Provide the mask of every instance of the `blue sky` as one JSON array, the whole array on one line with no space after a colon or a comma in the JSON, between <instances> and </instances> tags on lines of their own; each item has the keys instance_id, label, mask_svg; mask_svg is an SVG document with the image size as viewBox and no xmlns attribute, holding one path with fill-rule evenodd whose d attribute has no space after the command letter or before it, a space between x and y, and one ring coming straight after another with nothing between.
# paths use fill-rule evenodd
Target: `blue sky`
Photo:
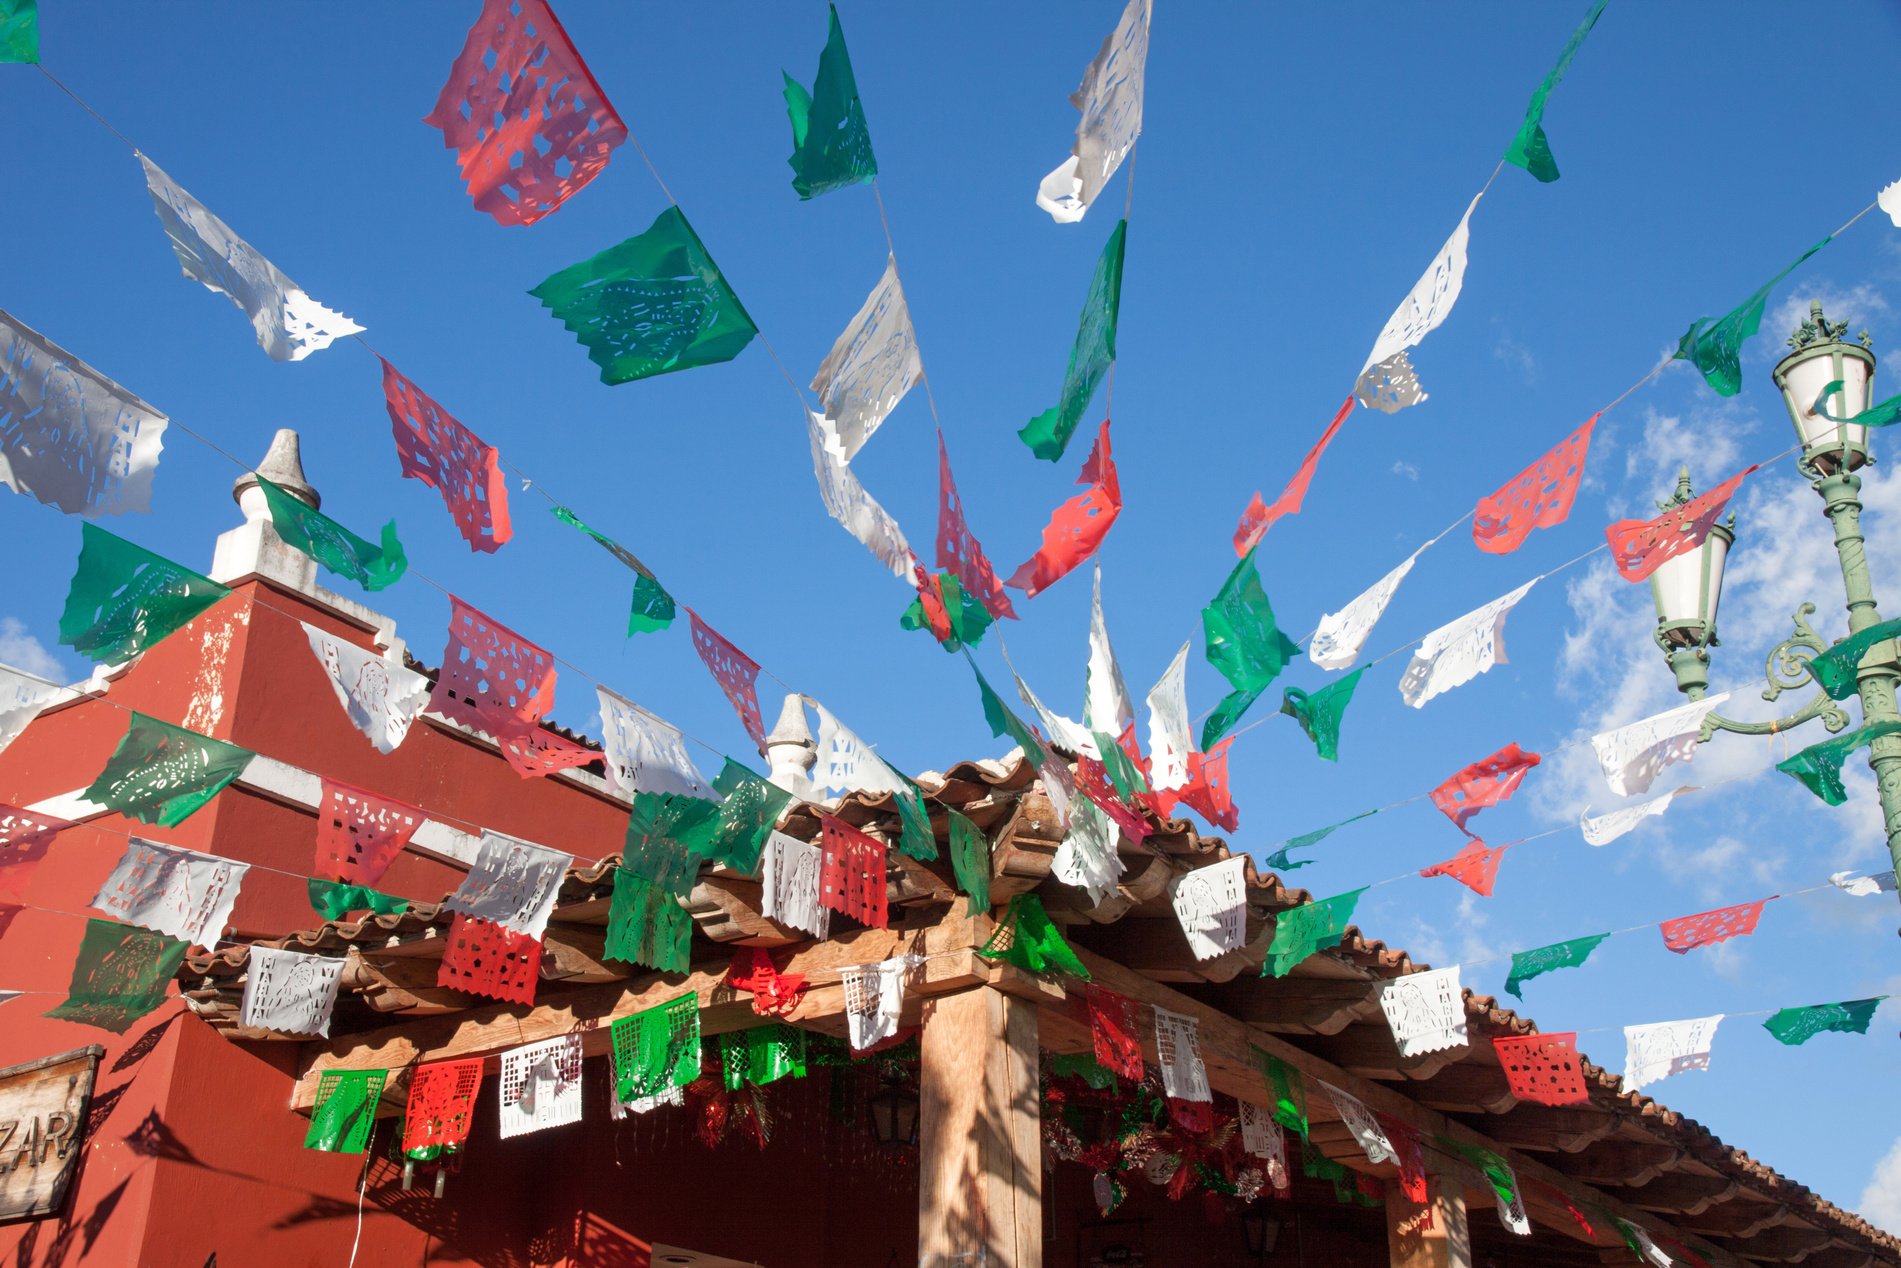
<instances>
[{"instance_id":1,"label":"blue sky","mask_svg":"<svg viewBox=\"0 0 1901 1268\"><path fill-rule=\"evenodd\" d=\"M562 211L529 228L501 228L471 207L428 113L477 6L229 6L184 22L172 8L59 1L41 17L45 64L310 294L362 323L378 351L584 519L630 546L724 635L912 772L996 754L965 665L895 623L912 596L822 511L793 394L763 345L722 365L611 388L527 288L644 228L667 203L631 145ZM1200 658L1198 614L1235 562L1228 537L1251 492L1274 497L1337 408L1381 326L1487 178L1584 5L1220 6L1159 0L1121 303L1113 436L1126 508L1101 553L1108 624L1131 689L1142 695L1191 635L1190 706L1199 715L1227 686ZM1322 461L1303 513L1274 525L1259 554L1274 609L1298 638L1647 373L1695 317L1723 313L1901 175L1886 82L1790 59L1788 9L1756 2L1710 11L1612 2L1545 115L1562 180L1549 186L1507 167L1475 213L1463 297L1412 357L1431 400L1395 416L1357 411ZM180 276L131 153L31 67L3 66L0 87L14 187L3 307L222 447L255 460L278 427L296 427L326 511L365 536L394 514L415 568L701 738L745 759L750 746L682 629L623 639L630 575L514 486L515 540L493 557L469 553L432 490L400 478L372 356L348 342L293 365L268 361L237 308ZM1036 462L1013 433L1055 399L1091 267L1126 196L1129 164L1081 225L1057 226L1031 202L1038 180L1067 154L1077 116L1065 98L1121 10L1114 4L842 7L898 260L969 520L1003 575L1029 555L1051 510L1069 495L1103 396L1063 463ZM777 353L803 385L879 276L887 247L869 188L799 202L791 186L780 68L809 84L826 31L823 4L640 6L567 1L561 19ZM1645 586L1625 586L1600 555L1543 581L1509 618L1509 664L1414 711L1397 696L1403 655L1369 669L1346 716L1340 763L1323 763L1287 718L1261 725L1232 749L1239 846L1250 850L1419 793L1511 741L1544 753L1675 704ZM1774 771L1695 796L1601 850L1569 830L1511 851L1489 900L1444 879L1399 881L1367 893L1358 923L1423 960L1446 965L1809 887L1838 869L1886 867L1873 782L1857 756L1848 806L1832 810ZM1678 364L1604 416L1570 521L1494 558L1456 532L1424 555L1367 646L1380 655L1600 544L1605 523L1647 511L1686 460L1704 488L1791 443L1767 372L1810 295L1872 335L1884 363L1901 354L1901 231L1874 212L1784 282L1744 360L1744 392L1724 401ZM1588 964L1530 985L1523 1011L1621 1070L1621 1025L1866 997L1896 989L1893 901L1826 891L1771 903L1757 935L1678 958L1651 932L1612 938ZM1712 1067L1646 1089L1830 1199L1865 1211L1901 1230L1901 1129L1867 1101L1894 1073L1895 1008L1885 1006L1868 1037L1825 1035L1787 1050L1741 1015L1722 1024ZM1839 580L1819 502L1785 461L1745 485L1713 679L1718 687L1752 680L1803 598L1829 638L1845 633ZM4 496L0 659L84 674L55 631L80 529L27 499ZM191 567L209 567L214 535L237 523L231 462L173 431L148 515L106 525ZM1329 895L1449 858L1464 839L1425 801L1343 828L1293 880ZM1080 717L1089 611L1086 572L1029 601L1005 632L1018 666L1052 708ZM853 466L926 556L936 520L936 450L928 405L913 391ZM1497 844L1615 807L1582 746L1551 755L1512 801L1472 825ZM1868 473L1866 522L1879 597L1901 615L1901 490L1882 463ZM413 580L373 598L427 662L439 659L447 601ZM1765 741L1724 736L1657 784L1707 784L1771 764ZM1829 23L1874 68L1901 55L1896 9L1849 3ZM593 684L565 673L555 717L591 728ZM1505 960L1467 970L1467 984L1498 992ZM1327 677L1303 659L1282 681L1313 690ZM989 638L978 658L1000 687L1008 676ZM1799 1093L1809 1114L1763 1112ZM782 688L760 678L768 720Z\"/></svg>"}]
</instances>

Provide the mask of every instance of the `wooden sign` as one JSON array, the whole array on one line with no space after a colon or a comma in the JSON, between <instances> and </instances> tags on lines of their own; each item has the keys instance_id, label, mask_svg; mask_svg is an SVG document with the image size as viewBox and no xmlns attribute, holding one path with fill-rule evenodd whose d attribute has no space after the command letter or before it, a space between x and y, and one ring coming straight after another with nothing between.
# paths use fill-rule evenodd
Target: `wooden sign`
<instances>
[{"instance_id":1,"label":"wooden sign","mask_svg":"<svg viewBox=\"0 0 1901 1268\"><path fill-rule=\"evenodd\" d=\"M105 1050L101 1045L91 1046L0 1070L0 1221L49 1216L58 1211L80 1156L86 1117L99 1061Z\"/></svg>"}]
</instances>

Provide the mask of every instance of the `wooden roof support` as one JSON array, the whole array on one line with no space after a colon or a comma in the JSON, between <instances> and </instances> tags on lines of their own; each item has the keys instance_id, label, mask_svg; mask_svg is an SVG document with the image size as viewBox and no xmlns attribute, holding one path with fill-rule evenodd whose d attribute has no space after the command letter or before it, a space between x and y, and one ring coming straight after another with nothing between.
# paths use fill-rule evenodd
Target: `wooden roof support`
<instances>
[{"instance_id":1,"label":"wooden roof support","mask_svg":"<svg viewBox=\"0 0 1901 1268\"><path fill-rule=\"evenodd\" d=\"M1574 1154L1554 1156L1548 1160L1552 1165L1581 1183L1600 1187L1615 1186L1644 1186L1659 1176L1674 1171L1686 1161L1683 1151L1671 1145L1606 1138Z\"/></svg>"},{"instance_id":2,"label":"wooden roof support","mask_svg":"<svg viewBox=\"0 0 1901 1268\"><path fill-rule=\"evenodd\" d=\"M1554 1107L1521 1102L1516 1108L1487 1122L1486 1131L1495 1138L1521 1148L1576 1153L1614 1134L1620 1125L1619 1116L1611 1111L1584 1107Z\"/></svg>"},{"instance_id":3,"label":"wooden roof support","mask_svg":"<svg viewBox=\"0 0 1901 1268\"><path fill-rule=\"evenodd\" d=\"M1712 1177L1679 1172L1660 1177L1641 1187L1625 1189L1618 1195L1632 1205L1668 1215L1700 1215L1715 1205L1732 1201L1743 1191L1739 1181L1726 1177Z\"/></svg>"},{"instance_id":4,"label":"wooden roof support","mask_svg":"<svg viewBox=\"0 0 1901 1268\"><path fill-rule=\"evenodd\" d=\"M1719 1239L1719 1243L1736 1254L1757 1261L1792 1263L1804 1263L1816 1253L1833 1245L1835 1240L1829 1232L1785 1225L1766 1229L1752 1237Z\"/></svg>"},{"instance_id":5,"label":"wooden roof support","mask_svg":"<svg viewBox=\"0 0 1901 1268\"><path fill-rule=\"evenodd\" d=\"M1379 1020L1382 1016L1378 998L1378 981L1370 975L1358 979L1294 976L1275 978L1243 975L1225 984L1191 988L1187 992L1243 1022L1275 1033L1336 1035L1355 1022Z\"/></svg>"}]
</instances>

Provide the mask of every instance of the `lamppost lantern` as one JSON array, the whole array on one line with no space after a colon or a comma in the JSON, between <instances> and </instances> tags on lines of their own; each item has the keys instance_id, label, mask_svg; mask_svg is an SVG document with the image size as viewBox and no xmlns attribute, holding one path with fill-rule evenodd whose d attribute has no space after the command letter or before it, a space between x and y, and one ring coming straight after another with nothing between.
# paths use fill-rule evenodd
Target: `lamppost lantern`
<instances>
[{"instance_id":1,"label":"lamppost lantern","mask_svg":"<svg viewBox=\"0 0 1901 1268\"><path fill-rule=\"evenodd\" d=\"M1709 648L1717 646L1716 620L1727 553L1735 538L1735 517L1732 513L1727 524L1716 523L1698 549L1675 557L1658 566L1650 578L1653 600L1659 618L1654 637L1677 676L1679 689L1692 699L1700 699L1708 684ZM1660 511L1688 503L1695 495L1687 465L1681 468L1672 498L1657 505Z\"/></svg>"},{"instance_id":2,"label":"lamppost lantern","mask_svg":"<svg viewBox=\"0 0 1901 1268\"><path fill-rule=\"evenodd\" d=\"M1778 363L1772 373L1804 449L1803 465L1826 477L1845 468L1852 471L1870 461L1866 426L1848 426L1839 420L1855 417L1872 403L1870 392L1876 360L1865 329L1856 344L1843 342L1847 324L1826 320L1820 299L1811 302L1810 319L1799 326L1787 342L1793 351Z\"/></svg>"}]
</instances>

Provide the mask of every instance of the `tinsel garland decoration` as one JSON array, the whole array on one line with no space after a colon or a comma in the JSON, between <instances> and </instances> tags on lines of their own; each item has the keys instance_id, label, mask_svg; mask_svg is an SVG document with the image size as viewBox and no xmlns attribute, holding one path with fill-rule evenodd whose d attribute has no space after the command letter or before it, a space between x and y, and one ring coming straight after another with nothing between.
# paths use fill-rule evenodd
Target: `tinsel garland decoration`
<instances>
[{"instance_id":1,"label":"tinsel garland decoration","mask_svg":"<svg viewBox=\"0 0 1901 1268\"><path fill-rule=\"evenodd\" d=\"M772 1118L763 1087L750 1084L730 1092L725 1086L721 1050L716 1042L703 1046L700 1076L684 1089L689 1106L696 1116L696 1134L709 1149L717 1148L730 1136L749 1137L756 1147L763 1150L771 1136Z\"/></svg>"}]
</instances>

